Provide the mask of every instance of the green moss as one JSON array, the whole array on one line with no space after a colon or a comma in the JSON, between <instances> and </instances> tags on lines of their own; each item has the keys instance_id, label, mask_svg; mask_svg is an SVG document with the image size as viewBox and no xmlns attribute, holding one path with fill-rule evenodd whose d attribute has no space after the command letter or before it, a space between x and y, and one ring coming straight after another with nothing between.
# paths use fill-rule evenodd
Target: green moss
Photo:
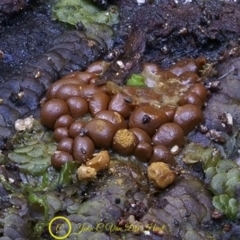
<instances>
[{"instance_id":1,"label":"green moss","mask_svg":"<svg viewBox=\"0 0 240 240\"><path fill-rule=\"evenodd\" d=\"M35 176L43 174L51 164L50 165L51 156L54 152L56 148L56 144L52 137L51 132L46 132L42 125L37 121L34 122L33 130L28 130L24 132L20 132L14 136L12 141L14 148L14 150L8 154L8 159L15 165L19 168L21 172Z\"/></svg>"},{"instance_id":2,"label":"green moss","mask_svg":"<svg viewBox=\"0 0 240 240\"><path fill-rule=\"evenodd\" d=\"M30 234L38 239L39 237L47 226L50 220L54 217L56 213L62 210L65 210L70 207L72 213L76 212L79 206L80 199L73 201L69 206L65 203L64 199L65 194L72 195L76 192L73 181L76 175L77 163L75 162L67 162L62 168L60 172L55 170L51 165L51 156L56 148L56 144L53 139L51 131L47 131L40 123L41 122L35 120L33 128L16 134L11 141L14 149L8 153L7 160L18 167L22 181L21 182L15 181L10 182L3 173L0 173L0 182L7 190L13 194L17 194L17 198L23 198L30 210L36 211L37 210L39 215L36 218L32 217L32 222L35 223L34 230ZM59 188L64 189L63 193L60 192L56 195ZM75 206L71 208L71 204ZM10 207L7 211L11 211ZM63 194L64 196L59 196Z\"/></svg>"},{"instance_id":3,"label":"green moss","mask_svg":"<svg viewBox=\"0 0 240 240\"><path fill-rule=\"evenodd\" d=\"M126 85L131 86L141 87L145 87L146 85L144 79L144 77L140 74L132 74L130 78L129 80L128 78Z\"/></svg>"},{"instance_id":4,"label":"green moss","mask_svg":"<svg viewBox=\"0 0 240 240\"><path fill-rule=\"evenodd\" d=\"M209 186L214 195L212 203L216 209L225 214L226 217L233 220L240 214L240 204L237 199L237 192L240 188L240 170L238 165L233 161L229 159L223 159L220 154L211 148L204 148L200 145L196 144L189 144L186 148L184 152L184 156L183 161L186 163L190 163L197 162L196 160L200 161L204 170L206 178L206 182Z\"/></svg>"},{"instance_id":5,"label":"green moss","mask_svg":"<svg viewBox=\"0 0 240 240\"><path fill-rule=\"evenodd\" d=\"M225 214L228 218L232 219L236 218L236 214L239 210L239 204L235 198L228 197L230 196L226 194L220 194L222 195L214 196L213 199L213 203L214 207Z\"/></svg>"},{"instance_id":6,"label":"green moss","mask_svg":"<svg viewBox=\"0 0 240 240\"><path fill-rule=\"evenodd\" d=\"M89 0L58 0L54 2L56 3L52 6L52 12L53 18L54 20L58 20L73 25L77 25L80 21L85 27L88 25L92 23L103 23L110 26L114 24L117 24L119 20L118 8L115 6L109 6L109 8L105 11L100 10L98 7L93 4L93 1Z\"/></svg>"}]
</instances>

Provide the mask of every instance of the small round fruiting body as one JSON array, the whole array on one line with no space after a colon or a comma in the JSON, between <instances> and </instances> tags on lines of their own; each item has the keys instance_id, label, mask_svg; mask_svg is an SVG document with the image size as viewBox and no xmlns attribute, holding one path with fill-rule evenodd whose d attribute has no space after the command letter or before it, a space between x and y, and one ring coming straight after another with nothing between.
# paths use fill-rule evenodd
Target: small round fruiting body
<instances>
[{"instance_id":1,"label":"small round fruiting body","mask_svg":"<svg viewBox=\"0 0 240 240\"><path fill-rule=\"evenodd\" d=\"M41 109L40 114L40 118L41 122L44 126L52 129L57 119L61 116L69 113L69 111L67 105L64 100L58 99L53 99L46 102Z\"/></svg>"},{"instance_id":2,"label":"small round fruiting body","mask_svg":"<svg viewBox=\"0 0 240 240\"><path fill-rule=\"evenodd\" d=\"M103 90L103 88L99 87L94 84L87 84L89 85L84 85L80 86L81 97L82 97L87 100L91 99L95 93L96 94L98 92L102 92Z\"/></svg>"},{"instance_id":3,"label":"small round fruiting body","mask_svg":"<svg viewBox=\"0 0 240 240\"><path fill-rule=\"evenodd\" d=\"M99 112L95 115L95 119L101 119L106 120L110 122L115 126L117 130L120 129L122 129L127 128L127 124L125 119L118 113L113 111L108 110L104 110Z\"/></svg>"},{"instance_id":4,"label":"small round fruiting body","mask_svg":"<svg viewBox=\"0 0 240 240\"><path fill-rule=\"evenodd\" d=\"M55 95L55 98L61 99L65 101L70 97L80 97L81 93L79 88L80 86L81 85L73 84L66 84L62 86L57 90L57 91Z\"/></svg>"},{"instance_id":5,"label":"small round fruiting body","mask_svg":"<svg viewBox=\"0 0 240 240\"><path fill-rule=\"evenodd\" d=\"M55 168L59 170L61 169L64 164L70 161L73 161L72 155L66 152L62 151L55 151L51 158L51 165Z\"/></svg>"},{"instance_id":6,"label":"small round fruiting body","mask_svg":"<svg viewBox=\"0 0 240 240\"><path fill-rule=\"evenodd\" d=\"M110 64L109 62L103 61L97 61L95 62L91 64L90 64L86 70L86 72L93 73L95 73L97 75L102 75L108 68Z\"/></svg>"},{"instance_id":7,"label":"small round fruiting body","mask_svg":"<svg viewBox=\"0 0 240 240\"><path fill-rule=\"evenodd\" d=\"M87 101L84 98L75 96L68 98L66 102L68 106L69 110L70 113L72 117L77 118L83 117L84 115L88 113L89 109Z\"/></svg>"},{"instance_id":8,"label":"small round fruiting body","mask_svg":"<svg viewBox=\"0 0 240 240\"><path fill-rule=\"evenodd\" d=\"M128 129L119 129L115 134L113 138L113 143L112 148L118 153L124 156L127 156L132 155L138 143L138 140L136 136L133 132Z\"/></svg>"},{"instance_id":9,"label":"small round fruiting body","mask_svg":"<svg viewBox=\"0 0 240 240\"><path fill-rule=\"evenodd\" d=\"M152 143L152 141L149 135L143 130L139 128L130 128L129 130L135 134L139 142L146 142L150 144Z\"/></svg>"},{"instance_id":10,"label":"small round fruiting body","mask_svg":"<svg viewBox=\"0 0 240 240\"><path fill-rule=\"evenodd\" d=\"M154 162L153 164L152 162L148 168L147 173L149 179L155 186L161 188L159 189L164 189L175 181L176 177L176 175L169 167L166 163L160 162Z\"/></svg>"},{"instance_id":11,"label":"small round fruiting body","mask_svg":"<svg viewBox=\"0 0 240 240\"><path fill-rule=\"evenodd\" d=\"M84 122L80 120L76 120L76 121L72 123L68 130L69 137L74 138L79 135L82 136L85 134L85 130L84 128L85 124Z\"/></svg>"},{"instance_id":12,"label":"small round fruiting body","mask_svg":"<svg viewBox=\"0 0 240 240\"><path fill-rule=\"evenodd\" d=\"M78 168L77 173L79 181L80 180L92 180L96 178L97 177L97 173L95 169L91 167L83 165L82 165Z\"/></svg>"},{"instance_id":13,"label":"small round fruiting body","mask_svg":"<svg viewBox=\"0 0 240 240\"><path fill-rule=\"evenodd\" d=\"M193 59L185 59L178 61L176 64L169 68L169 71L176 75L176 76L180 76L182 74L186 72L193 72L197 73L198 71L198 67Z\"/></svg>"},{"instance_id":14,"label":"small round fruiting body","mask_svg":"<svg viewBox=\"0 0 240 240\"><path fill-rule=\"evenodd\" d=\"M91 159L93 154L95 150L95 147L93 142L89 137L85 136L76 136L73 143L73 156L74 160L80 163L84 163L88 160Z\"/></svg>"},{"instance_id":15,"label":"small round fruiting body","mask_svg":"<svg viewBox=\"0 0 240 240\"><path fill-rule=\"evenodd\" d=\"M63 115L59 117L56 121L54 125L54 129L62 127L68 128L74 121L73 117L68 114L64 115Z\"/></svg>"},{"instance_id":16,"label":"small round fruiting body","mask_svg":"<svg viewBox=\"0 0 240 240\"><path fill-rule=\"evenodd\" d=\"M73 72L63 77L62 79L68 79L68 81L72 81L73 79L77 81L79 82L76 84L82 85L89 84L89 83L91 79L96 77L96 74L87 72L85 71L77 71Z\"/></svg>"},{"instance_id":17,"label":"small round fruiting body","mask_svg":"<svg viewBox=\"0 0 240 240\"><path fill-rule=\"evenodd\" d=\"M153 148L152 148L151 144L147 143L149 142L142 141L138 143L135 149L133 154L137 159L138 160L142 162L148 162L151 157L153 152Z\"/></svg>"},{"instance_id":18,"label":"small round fruiting body","mask_svg":"<svg viewBox=\"0 0 240 240\"><path fill-rule=\"evenodd\" d=\"M175 106L165 105L167 106L162 106L161 109L166 115L168 117L168 121L171 122L172 122L174 115L176 111L176 107Z\"/></svg>"},{"instance_id":19,"label":"small round fruiting body","mask_svg":"<svg viewBox=\"0 0 240 240\"><path fill-rule=\"evenodd\" d=\"M191 104L188 104L178 107L174 116L173 122L177 124L183 129L184 133L184 135L186 135L193 130L194 130L194 128L202 122L204 118L203 113L199 107Z\"/></svg>"},{"instance_id":20,"label":"small round fruiting body","mask_svg":"<svg viewBox=\"0 0 240 240\"><path fill-rule=\"evenodd\" d=\"M65 138L63 139L58 143L57 148L58 151L62 151L66 152L70 154L72 154L73 150L73 139L71 138Z\"/></svg>"},{"instance_id":21,"label":"small round fruiting body","mask_svg":"<svg viewBox=\"0 0 240 240\"><path fill-rule=\"evenodd\" d=\"M101 151L98 153L91 159L86 162L86 166L94 168L97 172L100 171L104 170L108 168L110 163L110 157L108 151Z\"/></svg>"},{"instance_id":22,"label":"small round fruiting body","mask_svg":"<svg viewBox=\"0 0 240 240\"><path fill-rule=\"evenodd\" d=\"M188 92L183 98L178 101L178 104L181 106L187 104L191 104L197 106L201 108L202 107L204 103L201 99L196 93L192 92Z\"/></svg>"},{"instance_id":23,"label":"small round fruiting body","mask_svg":"<svg viewBox=\"0 0 240 240\"><path fill-rule=\"evenodd\" d=\"M66 78L63 78L53 83L49 88L46 94L48 100L51 99L57 98L56 97L56 93L60 87L65 86L63 85L69 84L82 85L86 84L86 82L74 77L68 77L70 78L64 77Z\"/></svg>"},{"instance_id":24,"label":"small round fruiting body","mask_svg":"<svg viewBox=\"0 0 240 240\"><path fill-rule=\"evenodd\" d=\"M180 80L182 84L187 85L196 83L199 78L199 77L196 73L192 72L186 72L182 73L179 77L179 81Z\"/></svg>"},{"instance_id":25,"label":"small round fruiting body","mask_svg":"<svg viewBox=\"0 0 240 240\"><path fill-rule=\"evenodd\" d=\"M106 120L100 119L92 119L85 125L86 135L90 137L94 143L96 148L103 149L108 149L111 147L113 136L114 135L116 131L116 127L110 122Z\"/></svg>"},{"instance_id":26,"label":"small round fruiting body","mask_svg":"<svg viewBox=\"0 0 240 240\"><path fill-rule=\"evenodd\" d=\"M197 94L202 101L204 102L206 99L208 94L208 90L207 89L203 84L199 83L195 83L194 85L190 87L189 92L191 92Z\"/></svg>"},{"instance_id":27,"label":"small round fruiting body","mask_svg":"<svg viewBox=\"0 0 240 240\"><path fill-rule=\"evenodd\" d=\"M165 113L161 110L155 107L151 106L142 106L135 108L129 119L129 127L132 128L139 128L143 130L149 134L151 136L155 133L156 129L166 122L168 122L168 118Z\"/></svg>"},{"instance_id":28,"label":"small round fruiting body","mask_svg":"<svg viewBox=\"0 0 240 240\"><path fill-rule=\"evenodd\" d=\"M53 133L53 137L56 142L59 142L64 139L69 137L68 130L68 129L64 127L59 127L61 128L56 128Z\"/></svg>"},{"instance_id":29,"label":"small round fruiting body","mask_svg":"<svg viewBox=\"0 0 240 240\"><path fill-rule=\"evenodd\" d=\"M94 116L99 112L103 110L106 110L108 106L110 100L110 96L104 92L96 92L89 101L89 110L92 116Z\"/></svg>"},{"instance_id":30,"label":"small round fruiting body","mask_svg":"<svg viewBox=\"0 0 240 240\"><path fill-rule=\"evenodd\" d=\"M176 161L172 154L171 153L169 149L164 146L160 145L158 145L153 147L153 153L149 161L149 163L158 162L163 162L167 164L172 166L176 166Z\"/></svg>"},{"instance_id":31,"label":"small round fruiting body","mask_svg":"<svg viewBox=\"0 0 240 240\"><path fill-rule=\"evenodd\" d=\"M129 102L127 98L126 98L120 93L116 93L111 99L108 106L108 110L114 111L117 112L126 119L127 118L129 117L132 111L133 107L131 103L132 102Z\"/></svg>"},{"instance_id":32,"label":"small round fruiting body","mask_svg":"<svg viewBox=\"0 0 240 240\"><path fill-rule=\"evenodd\" d=\"M161 126L158 129L152 138L153 144L156 145L162 145L168 148L171 148L176 145L180 147L184 145L184 133L181 127L178 125L174 123L166 123Z\"/></svg>"}]
</instances>

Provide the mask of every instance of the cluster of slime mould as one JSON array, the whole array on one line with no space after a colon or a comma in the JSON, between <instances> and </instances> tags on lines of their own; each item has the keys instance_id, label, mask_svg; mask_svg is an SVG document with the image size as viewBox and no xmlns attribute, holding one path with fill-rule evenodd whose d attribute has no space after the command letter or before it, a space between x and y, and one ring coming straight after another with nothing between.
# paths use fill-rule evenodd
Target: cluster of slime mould
<instances>
[{"instance_id":1,"label":"cluster of slime mould","mask_svg":"<svg viewBox=\"0 0 240 240\"><path fill-rule=\"evenodd\" d=\"M199 74L206 62L205 58L181 60L167 70L162 69L154 63L143 63L142 75L146 86L142 87L125 85L119 86L110 81L105 84L98 85L98 80L110 65L103 61L94 62L84 71L77 71L67 75L50 86L42 103L40 118L42 124L49 129L53 129L53 138L58 142L57 149L51 159L51 165L60 170L66 162L73 161L79 163L78 175L79 179L90 179L96 177L97 172L109 168L109 150L122 156L133 156L138 160L148 164L148 179L156 186L163 189L175 181L176 175L174 170L176 163L174 155L179 153L184 144L185 136L204 120L202 108L207 98L208 91L201 81Z\"/></svg>"}]
</instances>

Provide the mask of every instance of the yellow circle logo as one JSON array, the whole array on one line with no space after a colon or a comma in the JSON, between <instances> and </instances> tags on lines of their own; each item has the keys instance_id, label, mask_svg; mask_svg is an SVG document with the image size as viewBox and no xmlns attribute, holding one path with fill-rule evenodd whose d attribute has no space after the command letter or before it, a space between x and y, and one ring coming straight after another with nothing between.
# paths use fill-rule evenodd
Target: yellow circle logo
<instances>
[{"instance_id":1,"label":"yellow circle logo","mask_svg":"<svg viewBox=\"0 0 240 240\"><path fill-rule=\"evenodd\" d=\"M59 216L55 217L50 221L50 222L48 226L48 229L50 234L54 239L58 239L59 240L67 238L70 234L72 230L72 226L70 221L65 217ZM56 221L57 220L62 220L67 223L68 227L69 228L67 233L63 236L56 236L52 231L52 225L54 221Z\"/></svg>"}]
</instances>

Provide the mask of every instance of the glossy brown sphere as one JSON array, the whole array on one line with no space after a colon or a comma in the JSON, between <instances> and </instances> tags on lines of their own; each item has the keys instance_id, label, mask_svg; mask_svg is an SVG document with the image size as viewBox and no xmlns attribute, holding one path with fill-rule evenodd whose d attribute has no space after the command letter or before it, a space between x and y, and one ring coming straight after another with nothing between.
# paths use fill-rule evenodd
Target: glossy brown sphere
<instances>
[{"instance_id":1,"label":"glossy brown sphere","mask_svg":"<svg viewBox=\"0 0 240 240\"><path fill-rule=\"evenodd\" d=\"M111 147L113 136L114 135L116 131L116 127L110 122L106 120L98 119L93 119L87 123L85 127L86 133L86 135L90 137L93 141L94 143L96 148L103 149L108 149Z\"/></svg>"},{"instance_id":2,"label":"glossy brown sphere","mask_svg":"<svg viewBox=\"0 0 240 240\"><path fill-rule=\"evenodd\" d=\"M99 82L99 77L95 76L97 77L91 79L89 82L89 84L94 84L95 86L98 80Z\"/></svg>"},{"instance_id":3,"label":"glossy brown sphere","mask_svg":"<svg viewBox=\"0 0 240 240\"><path fill-rule=\"evenodd\" d=\"M80 120L76 120L76 121L72 123L68 130L69 137L74 138L79 135L83 136L85 134L85 130L84 128L85 124L84 122Z\"/></svg>"},{"instance_id":4,"label":"glossy brown sphere","mask_svg":"<svg viewBox=\"0 0 240 240\"><path fill-rule=\"evenodd\" d=\"M89 101L89 110L92 116L94 116L99 112L103 110L106 110L108 106L110 100L110 96L104 92L96 92Z\"/></svg>"},{"instance_id":5,"label":"glossy brown sphere","mask_svg":"<svg viewBox=\"0 0 240 240\"><path fill-rule=\"evenodd\" d=\"M167 147L160 145L158 145L153 147L153 153L150 159L149 163L158 162L163 162L172 166L175 166L176 164L175 158L173 156Z\"/></svg>"},{"instance_id":6,"label":"glossy brown sphere","mask_svg":"<svg viewBox=\"0 0 240 240\"><path fill-rule=\"evenodd\" d=\"M132 128L139 128L145 131L151 136L153 135L158 127L167 122L168 122L168 118L165 113L161 110L155 107L151 106L141 106L136 108L135 109L129 119L129 127Z\"/></svg>"},{"instance_id":7,"label":"glossy brown sphere","mask_svg":"<svg viewBox=\"0 0 240 240\"><path fill-rule=\"evenodd\" d=\"M81 137L82 136L76 136L73 143L73 156L74 160L80 163L85 163L89 158L90 160L95 150L95 147L93 142L89 137L85 136Z\"/></svg>"},{"instance_id":8,"label":"glossy brown sphere","mask_svg":"<svg viewBox=\"0 0 240 240\"><path fill-rule=\"evenodd\" d=\"M103 61L97 61L89 65L87 69L85 70L90 73L94 73L98 75L102 75L108 68L110 64L109 62Z\"/></svg>"},{"instance_id":9,"label":"glossy brown sphere","mask_svg":"<svg viewBox=\"0 0 240 240\"><path fill-rule=\"evenodd\" d=\"M130 128L129 130L133 132L136 136L139 142L146 142L150 144L151 144L152 141L149 135L143 130L139 128Z\"/></svg>"},{"instance_id":10,"label":"glossy brown sphere","mask_svg":"<svg viewBox=\"0 0 240 240\"><path fill-rule=\"evenodd\" d=\"M71 81L74 79L74 80L78 80L78 84L80 85L84 85L89 84L89 83L91 79L96 77L96 74L87 72L85 71L76 71L67 75L62 78L63 79L67 78L68 79Z\"/></svg>"},{"instance_id":11,"label":"glossy brown sphere","mask_svg":"<svg viewBox=\"0 0 240 240\"><path fill-rule=\"evenodd\" d=\"M195 93L193 92L191 92L187 94L186 97L186 104L192 104L200 107L200 109L203 105L203 102L201 98Z\"/></svg>"},{"instance_id":12,"label":"glossy brown sphere","mask_svg":"<svg viewBox=\"0 0 240 240\"><path fill-rule=\"evenodd\" d=\"M118 113L113 111L108 110L104 110L99 112L95 115L95 119L103 119L108 121L112 123L113 123L117 130L120 129L122 129L127 128L127 124L125 119Z\"/></svg>"},{"instance_id":13,"label":"glossy brown sphere","mask_svg":"<svg viewBox=\"0 0 240 240\"><path fill-rule=\"evenodd\" d=\"M181 83L188 85L191 84L196 83L199 78L199 77L196 73L192 72L186 72L182 73L179 77L179 81L180 79Z\"/></svg>"},{"instance_id":14,"label":"glossy brown sphere","mask_svg":"<svg viewBox=\"0 0 240 240\"><path fill-rule=\"evenodd\" d=\"M178 104L181 106L187 104L192 104L199 107L200 109L203 105L203 101L201 99L196 93L192 92L188 92L183 98L178 101Z\"/></svg>"},{"instance_id":15,"label":"glossy brown sphere","mask_svg":"<svg viewBox=\"0 0 240 240\"><path fill-rule=\"evenodd\" d=\"M53 83L49 88L46 94L47 98L50 99L56 98L56 93L60 87L62 87L64 85L69 84L73 84L82 85L86 84L85 81L83 81L79 79L74 77L69 77L71 78L64 77L66 78L63 78Z\"/></svg>"},{"instance_id":16,"label":"glossy brown sphere","mask_svg":"<svg viewBox=\"0 0 240 240\"><path fill-rule=\"evenodd\" d=\"M64 115L63 115L59 117L56 121L54 125L54 129L61 127L65 127L68 128L74 121L73 117L68 114Z\"/></svg>"},{"instance_id":17,"label":"glossy brown sphere","mask_svg":"<svg viewBox=\"0 0 240 240\"><path fill-rule=\"evenodd\" d=\"M184 145L184 133L181 127L178 125L174 123L166 123L159 127L157 131L152 138L153 144L156 145L162 145L166 147L171 148L176 145L180 147Z\"/></svg>"},{"instance_id":18,"label":"glossy brown sphere","mask_svg":"<svg viewBox=\"0 0 240 240\"><path fill-rule=\"evenodd\" d=\"M189 90L189 92L192 92L198 95L200 99L204 102L206 99L208 94L208 90L207 89L203 84L199 83L195 83Z\"/></svg>"},{"instance_id":19,"label":"glossy brown sphere","mask_svg":"<svg viewBox=\"0 0 240 240\"><path fill-rule=\"evenodd\" d=\"M57 91L55 95L56 98L61 99L65 101L70 97L74 97L72 96L79 97L81 95L80 88L79 90L80 86L81 85L73 84L66 84L62 86L57 90Z\"/></svg>"},{"instance_id":20,"label":"glossy brown sphere","mask_svg":"<svg viewBox=\"0 0 240 240\"><path fill-rule=\"evenodd\" d=\"M179 125L183 130L185 135L186 135L193 130L194 130L194 128L202 122L204 118L203 113L199 107L191 104L187 104L180 107L178 107L174 116L173 122Z\"/></svg>"},{"instance_id":21,"label":"glossy brown sphere","mask_svg":"<svg viewBox=\"0 0 240 240\"><path fill-rule=\"evenodd\" d=\"M169 68L169 71L173 73L177 76L179 76L184 73L187 72L193 72L197 73L198 71L198 67L193 59L185 59L178 61L176 64Z\"/></svg>"},{"instance_id":22,"label":"glossy brown sphere","mask_svg":"<svg viewBox=\"0 0 240 240\"><path fill-rule=\"evenodd\" d=\"M167 116L170 123L172 121L176 111L176 107L175 106L171 106L165 105L167 106L162 106L161 109Z\"/></svg>"},{"instance_id":23,"label":"glossy brown sphere","mask_svg":"<svg viewBox=\"0 0 240 240\"><path fill-rule=\"evenodd\" d=\"M52 129L57 119L61 116L69 113L67 105L64 100L58 99L53 99L46 102L41 109L40 114L40 118L41 122L44 126Z\"/></svg>"},{"instance_id":24,"label":"glossy brown sphere","mask_svg":"<svg viewBox=\"0 0 240 240\"><path fill-rule=\"evenodd\" d=\"M56 142L59 142L65 138L68 138L69 137L68 130L67 128L61 127L60 128L56 128L53 133L53 137Z\"/></svg>"},{"instance_id":25,"label":"glossy brown sphere","mask_svg":"<svg viewBox=\"0 0 240 240\"><path fill-rule=\"evenodd\" d=\"M197 58L194 60L195 63L198 68L198 70L201 70L203 66L207 63L207 59L205 57L201 56Z\"/></svg>"},{"instance_id":26,"label":"glossy brown sphere","mask_svg":"<svg viewBox=\"0 0 240 240\"><path fill-rule=\"evenodd\" d=\"M95 94L98 92L102 92L103 90L103 88L99 87L94 84L87 84L89 85L84 85L80 87L81 97L82 97L87 100L90 100L93 96Z\"/></svg>"},{"instance_id":27,"label":"glossy brown sphere","mask_svg":"<svg viewBox=\"0 0 240 240\"><path fill-rule=\"evenodd\" d=\"M150 144L147 142L142 141L138 143L135 149L133 154L139 161L144 162L148 162L151 157L153 152L153 148L152 148L151 144Z\"/></svg>"},{"instance_id":28,"label":"glossy brown sphere","mask_svg":"<svg viewBox=\"0 0 240 240\"><path fill-rule=\"evenodd\" d=\"M120 93L116 94L115 94L110 101L108 106L108 110L114 111L117 112L126 119L127 118L129 117L132 111L133 107L131 103Z\"/></svg>"},{"instance_id":29,"label":"glossy brown sphere","mask_svg":"<svg viewBox=\"0 0 240 240\"><path fill-rule=\"evenodd\" d=\"M112 147L114 151L115 151L121 155L126 156L132 155L138 143L137 136L136 138L135 134L128 129L119 129L115 134L113 138L113 143Z\"/></svg>"},{"instance_id":30,"label":"glossy brown sphere","mask_svg":"<svg viewBox=\"0 0 240 240\"><path fill-rule=\"evenodd\" d=\"M80 97L69 97L66 102L68 106L69 110L70 113L72 117L77 118L83 117L89 110L87 101L84 98Z\"/></svg>"},{"instance_id":31,"label":"glossy brown sphere","mask_svg":"<svg viewBox=\"0 0 240 240\"><path fill-rule=\"evenodd\" d=\"M159 73L159 74L161 81L165 82L169 80L170 79L176 78L176 75L171 72L167 70L161 70Z\"/></svg>"},{"instance_id":32,"label":"glossy brown sphere","mask_svg":"<svg viewBox=\"0 0 240 240\"><path fill-rule=\"evenodd\" d=\"M73 161L73 159L72 155L66 152L62 151L54 151L56 152L52 155L51 160L51 165L58 170L60 170L64 164L70 161Z\"/></svg>"},{"instance_id":33,"label":"glossy brown sphere","mask_svg":"<svg viewBox=\"0 0 240 240\"><path fill-rule=\"evenodd\" d=\"M65 138L63 139L58 143L57 148L58 151L62 151L66 152L70 154L72 154L73 150L73 139L71 138Z\"/></svg>"}]
</instances>

